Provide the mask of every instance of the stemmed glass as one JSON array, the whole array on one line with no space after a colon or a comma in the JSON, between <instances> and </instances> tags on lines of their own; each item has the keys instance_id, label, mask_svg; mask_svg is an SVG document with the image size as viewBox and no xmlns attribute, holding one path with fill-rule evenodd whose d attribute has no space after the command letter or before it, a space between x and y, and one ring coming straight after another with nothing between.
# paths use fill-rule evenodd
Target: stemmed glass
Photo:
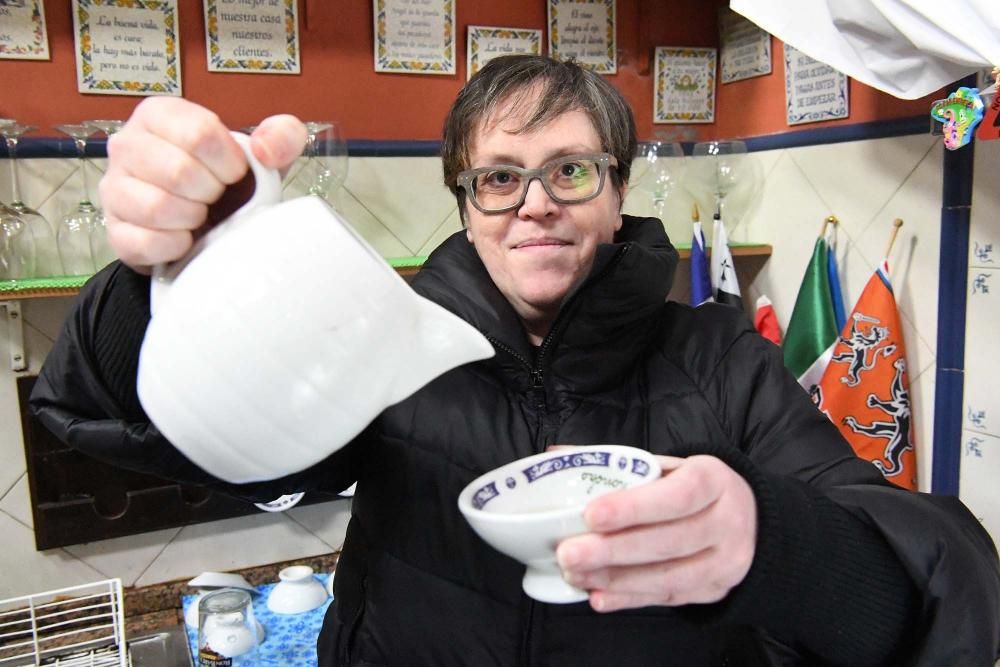
<instances>
[{"instance_id":1,"label":"stemmed glass","mask_svg":"<svg viewBox=\"0 0 1000 667\"><path fill-rule=\"evenodd\" d=\"M20 188L19 170L20 166L16 156L19 139L22 135L35 131L37 127L12 121L0 126L0 133L5 139L9 157L11 161L12 200L8 207L17 213L30 230L33 238L35 253L35 265L31 276L38 277L62 275L62 268L57 249L55 234L49 221L37 211L23 203Z\"/></svg>"},{"instance_id":2,"label":"stemmed glass","mask_svg":"<svg viewBox=\"0 0 1000 667\"><path fill-rule=\"evenodd\" d=\"M680 143L661 140L656 140L639 144L639 156L645 158L647 169L636 179L635 186L650 193L654 211L661 220L665 217L667 203L676 189L683 173L684 163L684 154Z\"/></svg>"},{"instance_id":3,"label":"stemmed glass","mask_svg":"<svg viewBox=\"0 0 1000 667\"><path fill-rule=\"evenodd\" d=\"M31 231L19 214L15 210L0 202L0 279L14 279L31 277L34 273L35 253L33 238ZM0 127L6 127L16 122L11 119L0 119Z\"/></svg>"},{"instance_id":4,"label":"stemmed glass","mask_svg":"<svg viewBox=\"0 0 1000 667\"><path fill-rule=\"evenodd\" d=\"M103 224L103 214L89 199L89 185L86 169L85 149L87 140L94 132L93 128L85 124L62 124L54 127L73 138L76 147L82 186L81 198L75 210L62 217L57 230L57 246L64 270L67 275L87 275L95 272L96 267L90 244L91 234L95 227Z\"/></svg>"},{"instance_id":5,"label":"stemmed glass","mask_svg":"<svg viewBox=\"0 0 1000 667\"><path fill-rule=\"evenodd\" d=\"M96 270L101 269L116 258L108 240L105 217L101 213L95 221L89 237L91 254ZM124 124L124 120L90 120L83 123L92 129L105 133L109 138L115 133L121 129Z\"/></svg>"},{"instance_id":6,"label":"stemmed glass","mask_svg":"<svg viewBox=\"0 0 1000 667\"><path fill-rule=\"evenodd\" d=\"M310 131L311 152L315 165L315 178L309 192L327 198L336 193L346 180L348 171L348 153L346 141L339 124L332 122L323 122L322 127L315 135Z\"/></svg>"},{"instance_id":7,"label":"stemmed glass","mask_svg":"<svg viewBox=\"0 0 1000 667\"><path fill-rule=\"evenodd\" d=\"M296 196L300 193L317 196L332 205L331 199L346 180L348 164L347 147L338 125L330 121L309 121L305 123L307 131L307 142L304 153L305 160L297 174L286 182L286 187L290 192L290 196Z\"/></svg>"},{"instance_id":8,"label":"stemmed glass","mask_svg":"<svg viewBox=\"0 0 1000 667\"><path fill-rule=\"evenodd\" d=\"M735 225L749 209L758 193L760 170L756 161L748 153L744 142L738 140L701 142L694 145L694 156L686 185L705 210L717 212L728 225Z\"/></svg>"},{"instance_id":9,"label":"stemmed glass","mask_svg":"<svg viewBox=\"0 0 1000 667\"><path fill-rule=\"evenodd\" d=\"M35 249L33 236L31 230L16 211L4 205L0 205L0 279L21 279L33 277L35 273Z\"/></svg>"}]
</instances>

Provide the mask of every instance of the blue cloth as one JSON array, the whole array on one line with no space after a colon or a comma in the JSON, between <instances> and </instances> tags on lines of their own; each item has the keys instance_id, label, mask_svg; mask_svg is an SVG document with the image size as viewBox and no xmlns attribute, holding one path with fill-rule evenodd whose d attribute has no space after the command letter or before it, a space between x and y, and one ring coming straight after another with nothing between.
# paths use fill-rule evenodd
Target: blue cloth
<instances>
[{"instance_id":1,"label":"blue cloth","mask_svg":"<svg viewBox=\"0 0 1000 667\"><path fill-rule=\"evenodd\" d=\"M258 647L254 662L255 667L308 667L317 665L316 643L325 613L333 598L328 598L326 602L318 608L301 614L277 614L268 610L266 601L275 583L255 587L259 594L252 595L255 618L264 627L265 639ZM197 666L197 629L185 625L189 648L193 657L193 663ZM196 594L182 596L182 603L185 614L196 599ZM317 574L316 578L325 584L329 575Z\"/></svg>"},{"instance_id":2,"label":"blue cloth","mask_svg":"<svg viewBox=\"0 0 1000 667\"><path fill-rule=\"evenodd\" d=\"M690 259L691 278L690 303L694 307L706 301L712 300L713 295L709 272L708 260L705 251L705 240L700 223L694 223L694 231Z\"/></svg>"},{"instance_id":3,"label":"blue cloth","mask_svg":"<svg viewBox=\"0 0 1000 667\"><path fill-rule=\"evenodd\" d=\"M827 267L830 288L831 298L833 305L835 318L838 334L843 331L844 326L846 322L846 317L838 269L836 264L835 249L829 245L827 256L828 260Z\"/></svg>"}]
</instances>

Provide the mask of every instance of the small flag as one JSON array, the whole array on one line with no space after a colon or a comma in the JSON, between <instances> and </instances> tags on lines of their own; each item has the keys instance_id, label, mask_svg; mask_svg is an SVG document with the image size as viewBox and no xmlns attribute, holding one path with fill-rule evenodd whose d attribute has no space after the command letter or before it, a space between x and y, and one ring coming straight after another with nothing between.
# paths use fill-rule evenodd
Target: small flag
<instances>
[{"instance_id":1,"label":"small flag","mask_svg":"<svg viewBox=\"0 0 1000 667\"><path fill-rule=\"evenodd\" d=\"M816 240L811 258L807 266L785 334L783 348L785 365L797 378L804 388L811 390L821 379L838 334L829 281L828 250L822 233Z\"/></svg>"},{"instance_id":2,"label":"small flag","mask_svg":"<svg viewBox=\"0 0 1000 667\"><path fill-rule=\"evenodd\" d=\"M781 346L781 336L780 327L772 304L767 296L761 295L756 302L756 310L754 318L754 325L756 330L765 338L777 345Z\"/></svg>"},{"instance_id":3,"label":"small flag","mask_svg":"<svg viewBox=\"0 0 1000 667\"><path fill-rule=\"evenodd\" d=\"M742 298L735 269L728 243L726 231L720 215L718 213L714 216L713 233L713 242L711 260L711 284L716 302L735 306L742 309Z\"/></svg>"},{"instance_id":4,"label":"small flag","mask_svg":"<svg viewBox=\"0 0 1000 667\"><path fill-rule=\"evenodd\" d=\"M691 270L691 293L690 302L692 306L696 306L707 301L713 301L712 286L710 281L708 259L705 248L705 241L701 223L695 220L692 227L694 228L690 260Z\"/></svg>"},{"instance_id":5,"label":"small flag","mask_svg":"<svg viewBox=\"0 0 1000 667\"><path fill-rule=\"evenodd\" d=\"M917 489L917 466L903 331L888 274L888 264L884 260L870 279L835 344L828 366L813 394L813 401L838 427L860 457L872 462L885 477L899 486L913 490Z\"/></svg>"},{"instance_id":6,"label":"small flag","mask_svg":"<svg viewBox=\"0 0 1000 667\"><path fill-rule=\"evenodd\" d=\"M828 261L827 263L832 305L833 305L837 331L841 331L844 326L846 319L840 280L836 260L836 234L837 224L832 224L827 230L825 237ZM837 220L832 215L828 220Z\"/></svg>"}]
</instances>

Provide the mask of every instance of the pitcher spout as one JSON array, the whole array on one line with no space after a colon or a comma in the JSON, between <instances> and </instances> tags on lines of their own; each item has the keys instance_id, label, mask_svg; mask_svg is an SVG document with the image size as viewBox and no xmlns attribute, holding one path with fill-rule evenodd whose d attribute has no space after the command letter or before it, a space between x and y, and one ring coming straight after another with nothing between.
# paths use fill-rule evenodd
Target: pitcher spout
<instances>
[{"instance_id":1,"label":"pitcher spout","mask_svg":"<svg viewBox=\"0 0 1000 667\"><path fill-rule=\"evenodd\" d=\"M493 357L495 353L493 347L482 333L446 309L420 295L413 295L415 311L413 315L410 354L404 362L410 367L399 373L392 389L391 403L396 403L408 397L423 386L444 373L464 364Z\"/></svg>"}]
</instances>

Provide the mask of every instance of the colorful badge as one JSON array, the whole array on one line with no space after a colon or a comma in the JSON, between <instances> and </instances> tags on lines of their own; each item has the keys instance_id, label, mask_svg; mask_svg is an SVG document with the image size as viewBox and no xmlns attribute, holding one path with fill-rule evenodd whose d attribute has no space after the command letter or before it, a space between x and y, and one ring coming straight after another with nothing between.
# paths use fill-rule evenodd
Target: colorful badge
<instances>
[{"instance_id":1,"label":"colorful badge","mask_svg":"<svg viewBox=\"0 0 1000 667\"><path fill-rule=\"evenodd\" d=\"M960 87L946 99L937 101L933 103L930 114L934 119L944 124L944 146L950 150L956 150L970 142L977 126L983 118L985 106L980 96L977 88Z\"/></svg>"}]
</instances>

